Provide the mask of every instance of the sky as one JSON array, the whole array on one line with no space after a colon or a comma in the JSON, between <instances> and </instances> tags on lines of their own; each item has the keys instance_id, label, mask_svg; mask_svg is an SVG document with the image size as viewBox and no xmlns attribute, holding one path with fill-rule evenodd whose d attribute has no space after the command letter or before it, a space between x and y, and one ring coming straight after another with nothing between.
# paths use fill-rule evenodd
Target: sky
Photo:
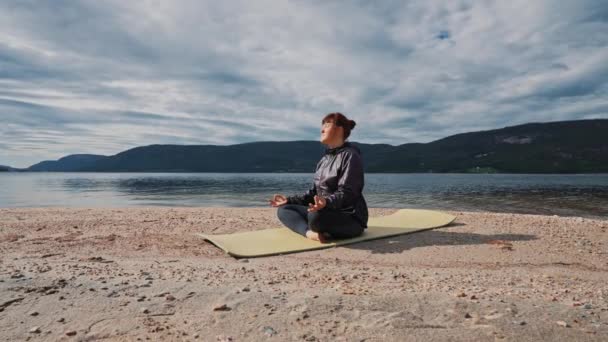
<instances>
[{"instance_id":1,"label":"sky","mask_svg":"<svg viewBox=\"0 0 608 342\"><path fill-rule=\"evenodd\" d=\"M549 1L538 0L486 1L198 1L96 1L45 1L5 0L0 3L0 164L21 167L75 153L112 155L133 147L154 144L202 144L225 145L256 141L318 140L322 116L337 111L358 122L349 141L398 145L411 142L428 142L458 133L499 128L530 122L544 122L608 117L608 2L603 0Z\"/></svg>"}]
</instances>

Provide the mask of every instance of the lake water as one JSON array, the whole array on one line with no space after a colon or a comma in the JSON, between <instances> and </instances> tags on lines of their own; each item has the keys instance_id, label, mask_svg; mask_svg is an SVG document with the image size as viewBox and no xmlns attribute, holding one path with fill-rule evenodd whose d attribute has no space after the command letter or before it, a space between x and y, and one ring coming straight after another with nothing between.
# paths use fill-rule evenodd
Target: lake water
<instances>
[{"instance_id":1,"label":"lake water","mask_svg":"<svg viewBox=\"0 0 608 342\"><path fill-rule=\"evenodd\" d=\"M0 207L112 207L135 206L178 206L267 207L269 198L276 193L288 195L304 192L312 183L313 174L299 173L235 173L231 174L221 173L0 173ZM444 209L451 210L508 212L608 218L608 174L578 175L524 175L502 174L369 174L365 175L364 195L369 207Z\"/></svg>"}]
</instances>

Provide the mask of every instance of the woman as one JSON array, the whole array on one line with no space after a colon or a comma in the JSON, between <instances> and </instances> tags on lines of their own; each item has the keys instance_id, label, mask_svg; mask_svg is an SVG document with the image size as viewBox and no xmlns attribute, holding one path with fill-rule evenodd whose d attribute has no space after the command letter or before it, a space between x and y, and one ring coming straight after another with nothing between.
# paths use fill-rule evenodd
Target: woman
<instances>
[{"instance_id":1,"label":"woman","mask_svg":"<svg viewBox=\"0 0 608 342\"><path fill-rule=\"evenodd\" d=\"M323 117L321 131L321 143L327 146L324 154L317 165L312 187L305 194L286 197L282 195L274 195L269 202L274 207L279 207L277 212L279 220L290 229L313 240L324 242L332 238L349 238L361 235L367 226L368 218L368 212L367 205L362 193L364 185L364 178L363 165L359 148L346 141L355 125L355 121L347 119L342 113L330 113Z\"/></svg>"}]
</instances>

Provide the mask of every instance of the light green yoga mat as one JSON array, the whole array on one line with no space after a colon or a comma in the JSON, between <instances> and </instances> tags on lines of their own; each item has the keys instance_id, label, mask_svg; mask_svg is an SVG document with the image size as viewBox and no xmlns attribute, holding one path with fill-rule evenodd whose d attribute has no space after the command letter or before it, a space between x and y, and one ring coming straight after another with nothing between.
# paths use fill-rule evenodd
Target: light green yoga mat
<instances>
[{"instance_id":1,"label":"light green yoga mat","mask_svg":"<svg viewBox=\"0 0 608 342\"><path fill-rule=\"evenodd\" d=\"M327 248L398 235L406 234L441 227L449 224L456 218L451 215L437 211L414 209L401 209L391 215L375 217L370 217L368 221L368 227L361 236L349 239L336 240L329 243L322 243L308 239L296 233L285 227L220 235L196 234L235 257L256 257L290 253Z\"/></svg>"}]
</instances>

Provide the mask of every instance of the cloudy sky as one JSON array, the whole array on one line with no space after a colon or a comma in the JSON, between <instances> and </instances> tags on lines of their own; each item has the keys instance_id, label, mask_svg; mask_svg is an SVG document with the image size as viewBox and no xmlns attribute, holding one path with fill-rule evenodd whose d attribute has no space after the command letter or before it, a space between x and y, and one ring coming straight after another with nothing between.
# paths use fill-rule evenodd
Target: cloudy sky
<instances>
[{"instance_id":1,"label":"cloudy sky","mask_svg":"<svg viewBox=\"0 0 608 342\"><path fill-rule=\"evenodd\" d=\"M350 140L397 145L409 142L427 142L456 133L497 128L524 123L608 117L608 1L589 1L452 1L363 1L85 1L14 1L0 1L0 164L23 168L44 159L55 159L71 153L113 154L136 146L152 144L231 144L255 141L318 140L320 120L327 112L340 111L358 122Z\"/></svg>"}]
</instances>

